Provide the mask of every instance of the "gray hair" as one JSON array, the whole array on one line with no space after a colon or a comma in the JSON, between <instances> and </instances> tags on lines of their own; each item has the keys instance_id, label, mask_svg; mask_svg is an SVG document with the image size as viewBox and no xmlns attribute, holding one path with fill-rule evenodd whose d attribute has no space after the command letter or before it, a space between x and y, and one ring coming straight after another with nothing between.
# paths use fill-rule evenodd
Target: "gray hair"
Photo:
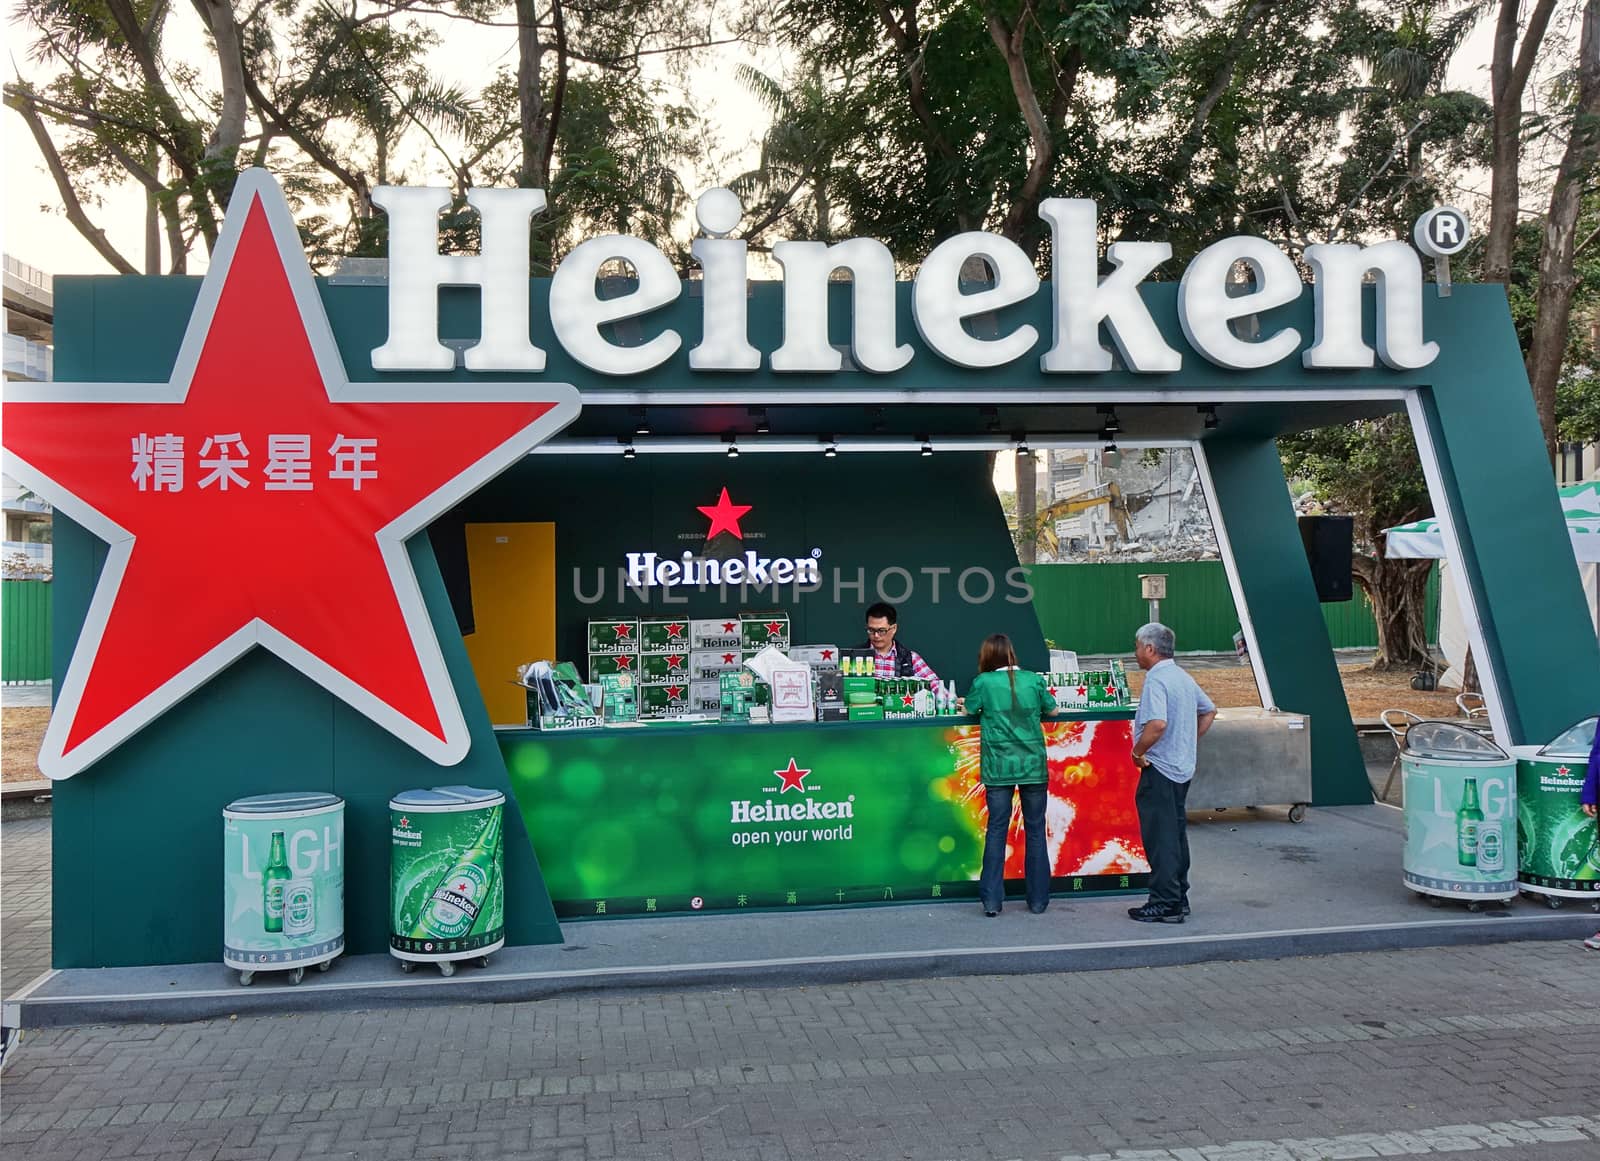
<instances>
[{"instance_id":1,"label":"gray hair","mask_svg":"<svg viewBox=\"0 0 1600 1161\"><path fill-rule=\"evenodd\" d=\"M1175 652L1175 636L1172 629L1160 623L1152 622L1144 625L1136 631L1136 642L1151 647L1157 655L1163 658L1172 658Z\"/></svg>"}]
</instances>

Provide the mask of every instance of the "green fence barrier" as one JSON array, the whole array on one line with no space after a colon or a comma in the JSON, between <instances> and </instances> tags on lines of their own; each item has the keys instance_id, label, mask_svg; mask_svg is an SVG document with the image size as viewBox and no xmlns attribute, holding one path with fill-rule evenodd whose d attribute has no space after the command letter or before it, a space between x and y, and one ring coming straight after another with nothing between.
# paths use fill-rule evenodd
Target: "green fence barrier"
<instances>
[{"instance_id":1,"label":"green fence barrier","mask_svg":"<svg viewBox=\"0 0 1600 1161\"><path fill-rule=\"evenodd\" d=\"M42 681L51 679L50 638L51 606L51 582L38 580L0 580L0 680L7 682Z\"/></svg>"},{"instance_id":2,"label":"green fence barrier","mask_svg":"<svg viewBox=\"0 0 1600 1161\"><path fill-rule=\"evenodd\" d=\"M1161 603L1161 620L1174 629L1180 652L1233 652L1233 634L1241 624L1221 561L1169 562L1035 565L1028 572L1034 591L1034 608L1044 635L1059 647L1083 653L1131 653L1133 632L1148 619L1148 603L1140 598L1140 573L1166 573L1168 595ZM1366 597L1357 588L1354 600L1321 606L1334 648L1373 648L1377 643L1375 619ZM1426 618L1429 640L1438 640L1438 572L1436 567L1429 578Z\"/></svg>"}]
</instances>

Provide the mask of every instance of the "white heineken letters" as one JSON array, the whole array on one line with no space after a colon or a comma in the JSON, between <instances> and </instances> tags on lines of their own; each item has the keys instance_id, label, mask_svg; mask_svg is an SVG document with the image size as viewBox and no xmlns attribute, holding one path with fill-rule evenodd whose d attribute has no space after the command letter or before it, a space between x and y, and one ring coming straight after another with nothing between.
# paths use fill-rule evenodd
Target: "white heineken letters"
<instances>
[{"instance_id":1,"label":"white heineken letters","mask_svg":"<svg viewBox=\"0 0 1600 1161\"><path fill-rule=\"evenodd\" d=\"M686 550L678 560L651 552L626 554L628 585L636 587L687 585L701 586L722 584L763 586L772 583L814 585L820 584L820 565L815 557L779 558L763 557L752 551L726 558L700 557Z\"/></svg>"},{"instance_id":2,"label":"white heineken letters","mask_svg":"<svg viewBox=\"0 0 1600 1161\"><path fill-rule=\"evenodd\" d=\"M777 242L771 254L781 271L783 338L765 357L748 337L748 245L730 235L742 219L742 206L731 190L713 189L700 196L695 213L703 234L690 249L700 269L700 337L686 357L696 372L750 372L766 361L774 373L829 374L842 370L842 353L830 341L829 293L835 271L849 272L852 362L863 371L883 375L905 368L916 352L898 331L897 267L888 249L878 241ZM547 356L532 340L543 327L532 315L527 255L531 216L546 209L542 190L470 190L467 199L481 217L482 254L476 257L438 253L438 215L451 204L446 189L379 187L372 201L389 213L389 330L386 343L372 351L372 366L382 371L436 371L454 368L456 356L438 337L438 291L443 286L478 286L482 296L481 338L463 353L470 371L541 372ZM1102 278L1096 205L1088 199L1042 200L1038 214L1051 230L1051 339L1038 364L1046 374L1081 375L1111 371L1114 360L1108 337L1127 371L1155 376L1181 371L1184 357L1165 338L1140 290L1172 253L1168 242L1117 241L1104 250L1112 270ZM1422 262L1409 244L1390 241L1372 245L1312 245L1303 256L1313 275L1313 341L1300 355L1306 369L1371 369L1376 359L1392 370L1419 370L1438 358L1438 345L1422 338ZM656 247L640 239L612 234L582 242L559 264L549 285L548 331L572 359L600 374L625 377L660 367L684 345L679 331L656 324L651 338L627 347L605 336L603 325L656 312L683 295L678 271ZM1242 370L1271 367L1302 350L1302 330L1260 318L1302 297L1301 271L1289 256L1261 237L1226 238L1200 251L1181 274L1176 304L1179 325L1192 350L1217 367ZM911 320L929 352L957 366L980 369L1003 367L1039 350L1039 329L1022 322L1004 334L980 337L968 331L965 320L1030 301L1040 292L1040 278L1022 249L995 233L973 231L948 239L927 254L911 287ZM595 284L601 268L616 260L628 264L636 281L626 293L602 299ZM961 271L973 259L982 259L992 275L992 284L963 294ZM1369 275L1377 288L1374 343L1362 334L1362 294ZM1233 281L1241 263L1252 278Z\"/></svg>"}]
</instances>

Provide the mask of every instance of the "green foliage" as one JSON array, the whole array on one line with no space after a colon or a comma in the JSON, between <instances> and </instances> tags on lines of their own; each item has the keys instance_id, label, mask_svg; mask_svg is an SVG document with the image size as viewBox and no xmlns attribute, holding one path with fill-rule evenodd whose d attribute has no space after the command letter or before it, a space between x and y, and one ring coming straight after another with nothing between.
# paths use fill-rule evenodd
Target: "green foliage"
<instances>
[{"instance_id":1,"label":"green foliage","mask_svg":"<svg viewBox=\"0 0 1600 1161\"><path fill-rule=\"evenodd\" d=\"M1408 421L1403 415L1396 414L1288 436L1278 441L1287 476L1309 485L1315 496L1336 512L1356 517L1356 533L1369 553L1375 550L1381 529L1430 515L1432 508Z\"/></svg>"}]
</instances>

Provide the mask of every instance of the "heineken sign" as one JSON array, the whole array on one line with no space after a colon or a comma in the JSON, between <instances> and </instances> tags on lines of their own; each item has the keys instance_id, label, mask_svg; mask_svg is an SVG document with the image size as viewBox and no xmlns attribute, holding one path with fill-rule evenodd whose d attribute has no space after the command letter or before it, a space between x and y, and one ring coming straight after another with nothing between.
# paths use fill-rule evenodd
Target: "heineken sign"
<instances>
[{"instance_id":1,"label":"heineken sign","mask_svg":"<svg viewBox=\"0 0 1600 1161\"><path fill-rule=\"evenodd\" d=\"M626 554L626 576L628 585L634 588L719 585L820 584L820 549L813 549L807 557L769 557L752 550L726 557L709 557L684 550L680 558L662 557L653 552L631 552ZM742 541L744 533L739 522L754 506L732 503L727 487L723 487L716 505L699 505L697 510L711 521L705 538L708 545L723 535Z\"/></svg>"},{"instance_id":2,"label":"heineken sign","mask_svg":"<svg viewBox=\"0 0 1600 1161\"><path fill-rule=\"evenodd\" d=\"M1233 323L1297 301L1302 291L1301 269L1285 252L1259 236L1223 238L1195 255L1181 275L1176 311L1186 340L1209 363L1238 371L1276 366L1298 353L1309 370L1418 369L1434 362L1439 348L1422 335L1423 272L1418 254L1404 242L1310 245L1302 254L1314 277L1314 332L1309 337L1288 325L1243 338ZM828 286L837 271L848 271L852 288L851 358L860 369L884 375L906 368L915 353L896 331L896 259L875 239L776 242L770 254L782 271L783 343L765 355L750 343L747 323L747 242L731 237L743 214L736 194L716 188L700 198L696 211L703 234L691 247L700 273L701 335L686 357L692 372L752 372L766 363L774 372L814 374L840 372L844 360L829 338ZM468 371L540 373L547 355L530 337L531 301L528 259L532 219L547 208L543 190L471 189L466 198L479 215L482 244L478 256L438 253L438 217L453 204L449 188L378 187L371 200L389 214L388 340L371 352L371 366L380 372L447 371L456 366L457 352L439 338L439 289L448 286L478 287L482 298L481 338L462 354ZM1114 270L1102 278L1097 205L1091 200L1047 198L1037 210L1050 233L1052 334L1038 364L1045 374L1095 374L1113 369L1113 352L1102 343L1102 327L1129 371L1165 375L1183 370L1183 355L1166 342L1140 294L1140 286L1173 256L1170 243L1118 240L1103 253ZM547 328L570 358L600 375L636 375L660 367L682 350L685 337L669 327L637 345L619 345L602 328L664 308L685 293L676 267L658 248L638 238L609 234L580 243L558 264L550 285ZM1041 346L1041 335L1031 324L981 339L968 331L966 320L1027 301L1041 292L1041 278L1022 248L998 234L973 230L943 241L923 259L913 280L912 314L919 336L935 355L962 368L995 368L1018 362ZM597 281L603 269L626 262L636 279L627 294L601 298ZM1369 277L1377 289L1375 345L1362 335L1362 296ZM986 288L963 292L962 273L976 259L992 273Z\"/></svg>"}]
</instances>

